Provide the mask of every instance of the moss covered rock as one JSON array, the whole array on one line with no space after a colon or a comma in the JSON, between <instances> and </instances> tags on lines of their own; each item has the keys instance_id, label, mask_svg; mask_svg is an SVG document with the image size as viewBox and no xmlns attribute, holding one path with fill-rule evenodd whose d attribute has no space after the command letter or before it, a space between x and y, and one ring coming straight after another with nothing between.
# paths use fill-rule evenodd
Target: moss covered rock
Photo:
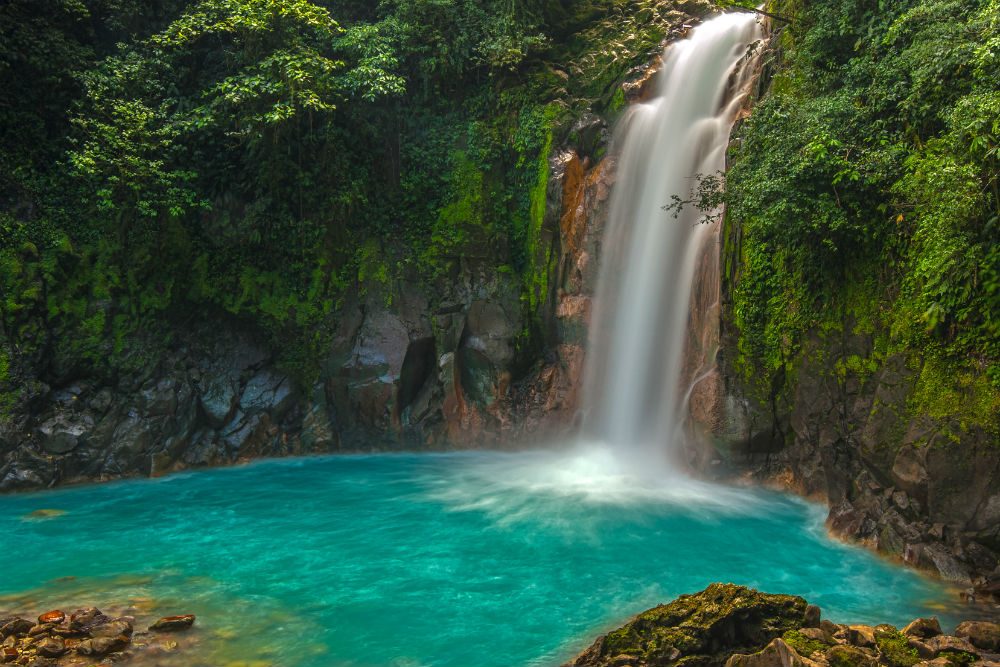
<instances>
[{"instance_id":1,"label":"moss covered rock","mask_svg":"<svg viewBox=\"0 0 1000 667\"><path fill-rule=\"evenodd\" d=\"M807 603L801 597L786 595L771 595L733 584L712 584L702 592L683 596L668 604L657 606L640 614L624 626L600 638L588 649L567 665L574 667L599 667L615 665L680 665L721 667L733 653L754 653L760 651L773 640L804 626Z\"/></svg>"}]
</instances>

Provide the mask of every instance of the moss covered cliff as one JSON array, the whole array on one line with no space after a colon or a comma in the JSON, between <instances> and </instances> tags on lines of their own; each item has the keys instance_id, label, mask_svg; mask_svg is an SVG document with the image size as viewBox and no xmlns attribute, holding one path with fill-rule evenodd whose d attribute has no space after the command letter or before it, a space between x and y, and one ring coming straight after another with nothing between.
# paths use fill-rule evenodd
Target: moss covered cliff
<instances>
[{"instance_id":1,"label":"moss covered cliff","mask_svg":"<svg viewBox=\"0 0 1000 667\"><path fill-rule=\"evenodd\" d=\"M995 569L1000 545L1000 215L998 135L1000 3L980 0L914 0L890 3L793 1L770 3L775 36L758 103L734 136L725 191L723 364L732 401L728 408L725 454L732 463L831 501L831 528L964 583ZM951 547L945 554L936 545L943 541Z\"/></svg>"}]
</instances>

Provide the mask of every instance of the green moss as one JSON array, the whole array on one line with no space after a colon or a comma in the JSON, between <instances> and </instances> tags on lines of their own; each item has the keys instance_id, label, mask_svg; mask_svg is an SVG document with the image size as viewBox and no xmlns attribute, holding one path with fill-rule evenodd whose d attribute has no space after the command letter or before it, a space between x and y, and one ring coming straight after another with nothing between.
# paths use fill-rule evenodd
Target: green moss
<instances>
[{"instance_id":1,"label":"green moss","mask_svg":"<svg viewBox=\"0 0 1000 667\"><path fill-rule=\"evenodd\" d=\"M875 634L876 643L883 661L890 667L911 667L921 660L916 650L910 646L906 637L896 630L878 628Z\"/></svg>"},{"instance_id":2,"label":"green moss","mask_svg":"<svg viewBox=\"0 0 1000 667\"><path fill-rule=\"evenodd\" d=\"M529 307L533 313L540 305L548 280L548 270L551 250L547 247L543 250L539 247L546 209L547 192L549 176L549 156L552 149L553 139L553 130L549 129L535 163L536 171L535 180L529 195L529 228L526 237L525 253L529 263L525 274L526 290Z\"/></svg>"},{"instance_id":3,"label":"green moss","mask_svg":"<svg viewBox=\"0 0 1000 667\"><path fill-rule=\"evenodd\" d=\"M911 398L910 407L914 413L926 415L939 420L957 425L960 433L974 427L982 427L993 433L1000 433L1000 390L990 382L987 376L973 368L968 363L947 357L941 350L932 348L927 351L920 368L914 392ZM952 436L957 437L959 433L953 431Z\"/></svg>"},{"instance_id":4,"label":"green moss","mask_svg":"<svg viewBox=\"0 0 1000 667\"><path fill-rule=\"evenodd\" d=\"M782 637L786 643L802 656L806 657L810 657L815 653L825 651L829 644L807 637L798 630L792 630L785 633Z\"/></svg>"},{"instance_id":5,"label":"green moss","mask_svg":"<svg viewBox=\"0 0 1000 667\"><path fill-rule=\"evenodd\" d=\"M858 648L851 646L838 645L830 648L826 653L826 657L830 667L868 667L877 665L877 661Z\"/></svg>"},{"instance_id":6,"label":"green moss","mask_svg":"<svg viewBox=\"0 0 1000 667\"><path fill-rule=\"evenodd\" d=\"M608 634L603 641L601 652L604 656L630 655L648 664L662 664L677 659L674 650L681 652L679 663L720 664L733 652L752 653L760 650L773 639L802 626L806 605L802 598L784 595L767 595L748 588L729 584L713 584L700 593L682 596L672 602L643 612L628 624Z\"/></svg>"},{"instance_id":7,"label":"green moss","mask_svg":"<svg viewBox=\"0 0 1000 667\"><path fill-rule=\"evenodd\" d=\"M945 650L938 654L939 658L944 657L947 661L949 667L966 667L978 661L979 657L968 652L956 650Z\"/></svg>"}]
</instances>

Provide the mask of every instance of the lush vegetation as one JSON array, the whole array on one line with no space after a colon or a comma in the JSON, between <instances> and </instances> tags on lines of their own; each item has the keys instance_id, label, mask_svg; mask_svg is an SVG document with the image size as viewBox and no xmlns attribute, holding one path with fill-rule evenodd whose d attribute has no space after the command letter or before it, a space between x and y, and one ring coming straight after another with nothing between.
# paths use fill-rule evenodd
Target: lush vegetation
<instances>
[{"instance_id":1,"label":"lush vegetation","mask_svg":"<svg viewBox=\"0 0 1000 667\"><path fill-rule=\"evenodd\" d=\"M273 339L286 367L305 376L312 372L344 292L354 287L391 303L401 281L442 281L460 256L485 261L522 281L526 310L536 307L546 263L538 244L550 150L585 110L607 111L622 103L614 85L662 40L668 7L650 0L344 0L11 0L0 8L0 219L0 395L9 407L33 377L57 383L82 373L114 372L129 364L142 364L150 340L165 339L178 323L228 312Z\"/></svg>"},{"instance_id":2,"label":"lush vegetation","mask_svg":"<svg viewBox=\"0 0 1000 667\"><path fill-rule=\"evenodd\" d=\"M794 370L809 336L836 338L855 332L874 334L876 343L871 356L852 354L839 363L864 377L891 354L904 354L919 376L913 409L939 417L957 417L962 424L995 426L1000 404L1000 76L1000 3L995 0L904 0L897 2L862 0L775 0L767 9L790 20L774 22L778 47L767 68L767 93L738 133L723 198L728 205L728 232L740 256L727 259L735 319L741 333L741 363L749 380L767 383L776 374ZM713 191L711 178L700 199Z\"/></svg>"}]
</instances>

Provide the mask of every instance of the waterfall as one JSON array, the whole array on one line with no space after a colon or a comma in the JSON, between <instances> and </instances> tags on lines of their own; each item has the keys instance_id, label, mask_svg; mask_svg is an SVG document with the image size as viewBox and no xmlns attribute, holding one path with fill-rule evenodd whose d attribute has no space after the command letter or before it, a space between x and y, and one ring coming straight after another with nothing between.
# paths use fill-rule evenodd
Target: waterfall
<instances>
[{"instance_id":1,"label":"waterfall","mask_svg":"<svg viewBox=\"0 0 1000 667\"><path fill-rule=\"evenodd\" d=\"M661 477L677 470L683 445L686 402L694 384L713 372L717 335L691 331L691 325L718 329L718 222L700 224L705 214L689 205L678 216L663 209L674 197L689 198L698 174L710 175L723 170L730 131L756 68L747 48L762 34L754 14L734 13L716 17L695 28L687 39L671 44L664 53L654 99L631 106L616 131L617 175L601 252L601 264L584 381L584 436L612 450L616 462L631 473ZM694 276L714 284L696 286Z\"/></svg>"}]
</instances>

